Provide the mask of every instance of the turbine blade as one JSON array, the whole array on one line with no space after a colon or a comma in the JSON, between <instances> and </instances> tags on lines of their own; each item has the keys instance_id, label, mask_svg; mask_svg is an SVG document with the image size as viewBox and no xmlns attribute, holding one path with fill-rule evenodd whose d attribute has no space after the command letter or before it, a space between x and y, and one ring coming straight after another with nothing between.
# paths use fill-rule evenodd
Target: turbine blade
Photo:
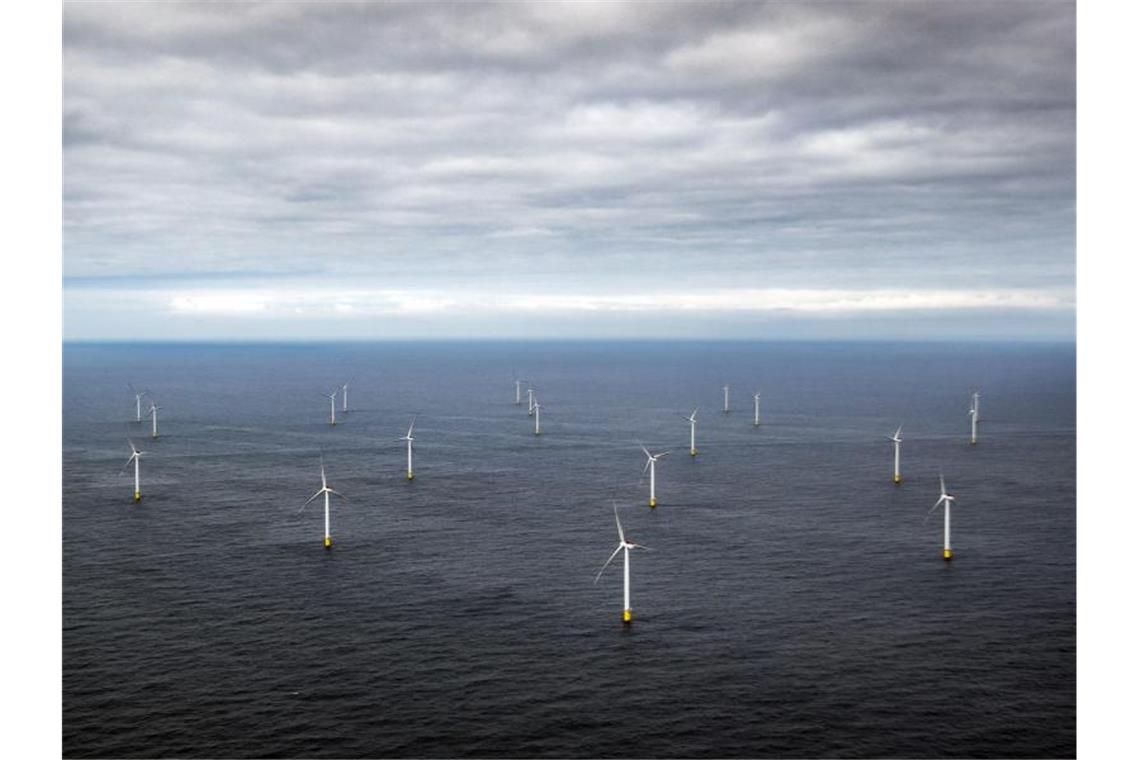
<instances>
[{"instance_id":1,"label":"turbine blade","mask_svg":"<svg viewBox=\"0 0 1140 760\"><path fill-rule=\"evenodd\" d=\"M614 508L615 519L619 535L620 541L624 543L625 541L624 532L621 525L616 504L615 503Z\"/></svg>"},{"instance_id":2,"label":"turbine blade","mask_svg":"<svg viewBox=\"0 0 1140 760\"><path fill-rule=\"evenodd\" d=\"M333 489L329 488L328 492L333 494L346 501L351 501L346 496L339 492Z\"/></svg>"},{"instance_id":3,"label":"turbine blade","mask_svg":"<svg viewBox=\"0 0 1140 760\"><path fill-rule=\"evenodd\" d=\"M623 545L619 544L615 551L610 556L602 567L596 575L594 583L596 584L604 571L621 550Z\"/></svg>"},{"instance_id":4,"label":"turbine blade","mask_svg":"<svg viewBox=\"0 0 1140 760\"><path fill-rule=\"evenodd\" d=\"M648 470L653 460L652 457L649 457L643 469L643 471L642 475L644 475Z\"/></svg>"},{"instance_id":5,"label":"turbine blade","mask_svg":"<svg viewBox=\"0 0 1140 760\"><path fill-rule=\"evenodd\" d=\"M414 415L407 434L407 438L411 438L414 427L418 414Z\"/></svg>"},{"instance_id":6,"label":"turbine blade","mask_svg":"<svg viewBox=\"0 0 1140 760\"><path fill-rule=\"evenodd\" d=\"M940 482L941 494L944 498L947 494L943 475L940 472Z\"/></svg>"},{"instance_id":7,"label":"turbine blade","mask_svg":"<svg viewBox=\"0 0 1140 760\"><path fill-rule=\"evenodd\" d=\"M651 551L652 550L648 547L643 545L637 544L629 544L630 549L631 548L635 548L642 549L647 551Z\"/></svg>"},{"instance_id":8,"label":"turbine blade","mask_svg":"<svg viewBox=\"0 0 1140 760\"><path fill-rule=\"evenodd\" d=\"M940 498L935 504L928 512L924 520L924 524L928 520L930 515L944 502L944 498Z\"/></svg>"},{"instance_id":9,"label":"turbine blade","mask_svg":"<svg viewBox=\"0 0 1140 760\"><path fill-rule=\"evenodd\" d=\"M322 489L309 498L302 506L301 509L302 509L314 500L320 496L324 493L324 489Z\"/></svg>"}]
</instances>

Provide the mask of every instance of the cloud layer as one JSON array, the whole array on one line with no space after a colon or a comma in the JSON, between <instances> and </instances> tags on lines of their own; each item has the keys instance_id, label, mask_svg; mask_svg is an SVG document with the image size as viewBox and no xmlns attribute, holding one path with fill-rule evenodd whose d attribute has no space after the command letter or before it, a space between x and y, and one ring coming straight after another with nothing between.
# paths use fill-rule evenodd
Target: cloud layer
<instances>
[{"instance_id":1,"label":"cloud layer","mask_svg":"<svg viewBox=\"0 0 1140 760\"><path fill-rule=\"evenodd\" d=\"M598 3L506 4L239 4L67 3L64 16L65 330L69 337L129 337L138 310L160 309L188 335L218 333L215 304L278 304L281 293L300 292L354 309L350 293L394 293L479 320L488 335L517 313L548 322L550 335L576 335L573 303L604 311L698 303L710 335L719 331L717 311L762 310L781 292L801 319L821 291L846 294L823 302L894 311L986 308L1001 311L1026 298L1061 326L1071 322L1074 277L1075 109L1074 5L1067 3ZM229 311L229 330L238 335L264 307ZM443 318L428 333L449 334Z\"/></svg>"}]
</instances>

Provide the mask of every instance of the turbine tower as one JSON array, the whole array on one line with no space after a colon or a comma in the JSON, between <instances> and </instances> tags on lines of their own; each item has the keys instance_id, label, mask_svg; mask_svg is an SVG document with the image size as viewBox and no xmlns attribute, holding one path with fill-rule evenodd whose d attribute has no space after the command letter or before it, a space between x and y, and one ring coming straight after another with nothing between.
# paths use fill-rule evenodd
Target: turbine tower
<instances>
[{"instance_id":1,"label":"turbine tower","mask_svg":"<svg viewBox=\"0 0 1140 760\"><path fill-rule=\"evenodd\" d=\"M321 489L308 499L302 507L302 511L310 502L323 495L324 497L324 547L331 550L332 542L330 528L330 502L329 495L333 494L348 502L347 497L331 488L327 482L324 464L322 454L321 459L321 475L322 485Z\"/></svg>"},{"instance_id":2,"label":"turbine tower","mask_svg":"<svg viewBox=\"0 0 1140 760\"><path fill-rule=\"evenodd\" d=\"M902 425L900 424L894 435L887 438L894 442L894 462L893 483L897 485L901 483L900 465L901 435L901 431Z\"/></svg>"},{"instance_id":3,"label":"turbine tower","mask_svg":"<svg viewBox=\"0 0 1140 760\"><path fill-rule=\"evenodd\" d=\"M144 396L148 395L149 391L145 390L139 391L132 385L128 383L128 386L135 397L136 401L136 423L141 424L142 420L142 412L141 401Z\"/></svg>"},{"instance_id":4,"label":"turbine tower","mask_svg":"<svg viewBox=\"0 0 1140 760\"><path fill-rule=\"evenodd\" d=\"M122 469L124 469L133 462L134 466L134 501L137 502L141 501L139 460L143 452L137 449L131 440L127 438L132 452L127 462Z\"/></svg>"},{"instance_id":5,"label":"turbine tower","mask_svg":"<svg viewBox=\"0 0 1140 760\"><path fill-rule=\"evenodd\" d=\"M348 413L348 396L349 382L344 383L341 387L342 395L342 410L344 413Z\"/></svg>"},{"instance_id":6,"label":"turbine tower","mask_svg":"<svg viewBox=\"0 0 1140 760\"><path fill-rule=\"evenodd\" d=\"M944 522L944 538L943 559L949 562L952 558L952 553L950 536L951 508L951 504L956 498L947 494L946 488L943 476L940 473L940 480L941 494L938 500L928 513L928 517L932 513L941 505L945 505Z\"/></svg>"},{"instance_id":7,"label":"turbine tower","mask_svg":"<svg viewBox=\"0 0 1140 760\"><path fill-rule=\"evenodd\" d=\"M528 387L527 391L528 399L528 416L534 416L535 402L535 395L534 397L535 389L532 387Z\"/></svg>"},{"instance_id":8,"label":"turbine tower","mask_svg":"<svg viewBox=\"0 0 1140 760\"><path fill-rule=\"evenodd\" d=\"M409 482L414 479L413 458L413 443L414 439L412 435L417 416L419 415L414 415L406 435L398 440L406 442L407 456L407 463L406 477Z\"/></svg>"},{"instance_id":9,"label":"turbine tower","mask_svg":"<svg viewBox=\"0 0 1140 760\"><path fill-rule=\"evenodd\" d=\"M976 406L972 405L968 411L968 415L971 419L971 424L970 445L976 445L977 441L977 431L978 415Z\"/></svg>"},{"instance_id":10,"label":"turbine tower","mask_svg":"<svg viewBox=\"0 0 1140 760\"><path fill-rule=\"evenodd\" d=\"M543 408L536 397L533 404L533 410L535 421L535 425L534 434L537 436L542 434L540 419L540 409Z\"/></svg>"},{"instance_id":11,"label":"turbine tower","mask_svg":"<svg viewBox=\"0 0 1140 760\"><path fill-rule=\"evenodd\" d=\"M723 411L725 414L729 413L729 392L730 386L726 384L723 387L723 394L724 398L723 403Z\"/></svg>"},{"instance_id":12,"label":"turbine tower","mask_svg":"<svg viewBox=\"0 0 1140 760\"><path fill-rule=\"evenodd\" d=\"M643 445L639 444L647 457L647 462L643 470L643 474L648 471L650 475L650 493L648 505L652 508L657 507L657 502L655 494L655 467L658 460L671 452L667 451L654 455Z\"/></svg>"},{"instance_id":13,"label":"turbine tower","mask_svg":"<svg viewBox=\"0 0 1140 760\"><path fill-rule=\"evenodd\" d=\"M163 407L158 406L152 402L149 411L152 421L152 438L156 439L158 435L157 411Z\"/></svg>"},{"instance_id":14,"label":"turbine tower","mask_svg":"<svg viewBox=\"0 0 1140 760\"><path fill-rule=\"evenodd\" d=\"M756 391L753 395L754 405L754 427L760 426L760 392Z\"/></svg>"},{"instance_id":15,"label":"turbine tower","mask_svg":"<svg viewBox=\"0 0 1140 760\"><path fill-rule=\"evenodd\" d=\"M699 407L693 410L692 414L687 417L690 424L690 447L689 452L691 457L696 457L698 452L695 443L696 417Z\"/></svg>"},{"instance_id":16,"label":"turbine tower","mask_svg":"<svg viewBox=\"0 0 1140 760\"><path fill-rule=\"evenodd\" d=\"M627 541L618 516L617 507L615 503L614 508L615 519L619 536L619 544L598 573L594 581L596 585L604 571L620 551L624 551L624 576L623 609L622 622L627 625L632 622L632 610L630 600L630 550L635 548L649 551L648 547L633 543Z\"/></svg>"},{"instance_id":17,"label":"turbine tower","mask_svg":"<svg viewBox=\"0 0 1140 760\"><path fill-rule=\"evenodd\" d=\"M330 426L336 426L336 398L340 389L339 388L328 394L321 394L330 400L330 420L329 422Z\"/></svg>"}]
</instances>

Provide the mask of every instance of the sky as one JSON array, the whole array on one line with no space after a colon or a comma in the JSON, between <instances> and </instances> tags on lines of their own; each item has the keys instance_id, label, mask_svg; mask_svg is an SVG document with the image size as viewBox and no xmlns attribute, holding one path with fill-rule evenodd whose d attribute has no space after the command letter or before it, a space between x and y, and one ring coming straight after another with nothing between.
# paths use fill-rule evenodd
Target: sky
<instances>
[{"instance_id":1,"label":"sky","mask_svg":"<svg viewBox=\"0 0 1140 760\"><path fill-rule=\"evenodd\" d=\"M424 338L1073 339L1075 334L1075 5L1070 2L945 2L466 3L64 3L63 113L64 339L72 340L420 339Z\"/></svg>"}]
</instances>

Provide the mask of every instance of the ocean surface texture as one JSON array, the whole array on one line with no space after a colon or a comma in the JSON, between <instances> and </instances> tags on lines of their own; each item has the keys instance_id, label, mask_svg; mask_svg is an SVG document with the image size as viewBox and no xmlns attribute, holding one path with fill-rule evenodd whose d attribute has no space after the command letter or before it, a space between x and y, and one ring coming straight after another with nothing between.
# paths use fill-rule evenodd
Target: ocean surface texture
<instances>
[{"instance_id":1,"label":"ocean surface texture","mask_svg":"<svg viewBox=\"0 0 1140 760\"><path fill-rule=\"evenodd\" d=\"M294 345L66 345L63 350L63 737L66 756L539 756L1004 756L1072 756L1075 750L1075 351L1071 345L720 343L519 343ZM653 549L632 556L632 627L623 627L621 562L593 578L618 543L611 502L617 501L628 537ZM333 549L324 550L321 501L299 508L319 488L322 451L330 484L351 499L332 503ZM953 562L942 561L942 512L931 514L941 470L952 495ZM159 439L138 423L128 382L151 390L159 406ZM538 388L544 435L513 399L516 373ZM640 443L673 452L658 465L658 507L651 511ZM327 392L348 380L350 411L329 426ZM128 436L142 449L142 503L132 501ZM891 485L891 433L903 423L902 485ZM415 481L406 481L403 436L415 413ZM969 446L969 393L981 388L980 441ZM698 457L689 457L687 413L698 406ZM762 425L753 427L751 393L761 391ZM731 385L731 412L720 411L725 383Z\"/></svg>"}]
</instances>

